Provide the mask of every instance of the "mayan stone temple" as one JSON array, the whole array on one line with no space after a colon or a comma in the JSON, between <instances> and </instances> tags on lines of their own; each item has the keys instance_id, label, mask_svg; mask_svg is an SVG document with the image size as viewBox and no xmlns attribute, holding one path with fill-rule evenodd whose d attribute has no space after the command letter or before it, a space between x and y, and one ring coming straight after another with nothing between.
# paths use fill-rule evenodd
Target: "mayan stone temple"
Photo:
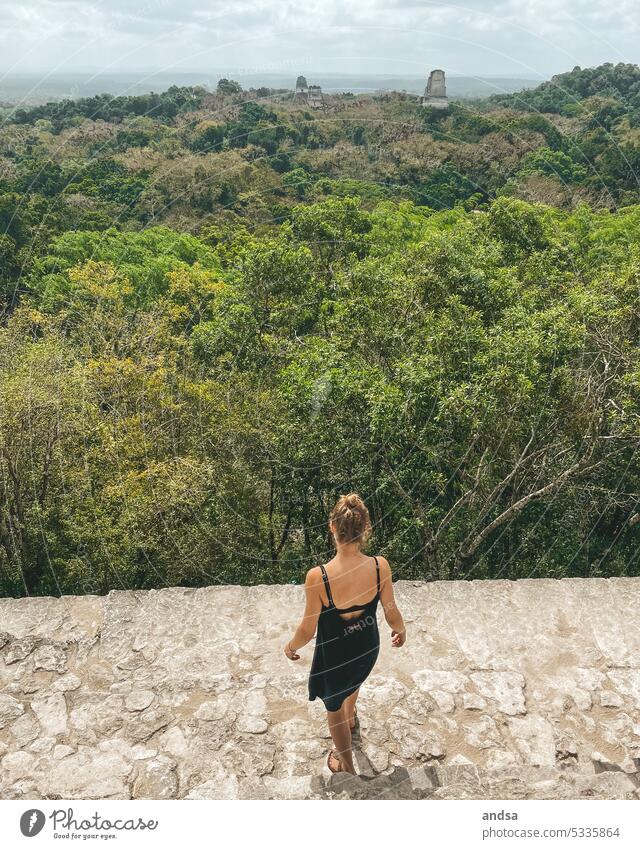
<instances>
[{"instance_id":1,"label":"mayan stone temple","mask_svg":"<svg viewBox=\"0 0 640 849\"><path fill-rule=\"evenodd\" d=\"M437 108L448 108L449 102L446 93L445 71L439 69L434 69L430 73L422 100L422 105Z\"/></svg>"},{"instance_id":2,"label":"mayan stone temple","mask_svg":"<svg viewBox=\"0 0 640 849\"><path fill-rule=\"evenodd\" d=\"M311 108L324 108L324 101L320 85L313 85L309 86L305 77L301 75L297 78L295 90L294 101L308 106Z\"/></svg>"}]
</instances>

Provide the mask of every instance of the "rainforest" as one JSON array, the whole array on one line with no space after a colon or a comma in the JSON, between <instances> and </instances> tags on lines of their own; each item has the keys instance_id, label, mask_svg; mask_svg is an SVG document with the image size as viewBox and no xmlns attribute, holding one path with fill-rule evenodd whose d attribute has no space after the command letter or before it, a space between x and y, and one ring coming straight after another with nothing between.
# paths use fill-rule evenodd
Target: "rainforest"
<instances>
[{"instance_id":1,"label":"rainforest","mask_svg":"<svg viewBox=\"0 0 640 849\"><path fill-rule=\"evenodd\" d=\"M328 95L324 109L308 110L283 89L243 89L232 80L221 79L216 90L173 87L160 94L61 100L27 108L5 103L0 110L0 595L103 593L112 589L297 582L329 553L327 513L339 494L356 489L368 503L374 527L371 547L388 557L400 579L452 579L638 575L640 542L640 68L608 64L559 75L535 89L426 109L407 92Z\"/></svg>"}]
</instances>

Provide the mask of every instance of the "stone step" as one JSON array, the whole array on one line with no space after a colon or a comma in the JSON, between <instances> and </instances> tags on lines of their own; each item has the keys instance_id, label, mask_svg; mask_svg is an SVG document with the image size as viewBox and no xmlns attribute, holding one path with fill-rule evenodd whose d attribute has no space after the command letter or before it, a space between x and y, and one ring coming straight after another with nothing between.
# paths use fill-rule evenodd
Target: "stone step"
<instances>
[{"instance_id":1,"label":"stone step","mask_svg":"<svg viewBox=\"0 0 640 849\"><path fill-rule=\"evenodd\" d=\"M421 764L393 765L381 772L377 771L363 750L360 739L354 741L354 761L358 774L354 776L344 773L331 774L326 764L326 756L315 761L311 772L295 775L278 775L278 763L273 772L260 778L241 780L235 790L241 798L280 799L526 799L640 799L640 774L636 763L621 765L595 760L580 765L573 759L555 766L537 766L518 764L495 768L483 768L458 755L445 764L435 759ZM219 787L211 786L212 796L192 794L189 798L219 798Z\"/></svg>"},{"instance_id":2,"label":"stone step","mask_svg":"<svg viewBox=\"0 0 640 849\"><path fill-rule=\"evenodd\" d=\"M283 799L414 799L418 800L477 799L640 799L640 778L638 774L628 774L622 771L610 771L595 773L573 769L537 768L533 767L487 770L470 765L429 765L414 767L395 767L386 774L352 776L344 773L330 774L326 767L318 774L278 778L265 777L259 782L244 785L242 789L244 798Z\"/></svg>"}]
</instances>

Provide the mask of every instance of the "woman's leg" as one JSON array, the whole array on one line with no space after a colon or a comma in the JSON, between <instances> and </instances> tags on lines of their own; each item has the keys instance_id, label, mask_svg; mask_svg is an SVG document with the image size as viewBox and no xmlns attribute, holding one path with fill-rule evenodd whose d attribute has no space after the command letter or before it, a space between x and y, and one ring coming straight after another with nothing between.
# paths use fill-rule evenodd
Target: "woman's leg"
<instances>
[{"instance_id":1,"label":"woman's leg","mask_svg":"<svg viewBox=\"0 0 640 849\"><path fill-rule=\"evenodd\" d=\"M344 703L338 711L327 711L328 723L332 739L343 769L347 773L355 774L355 769L353 763L351 744L351 731L349 725L348 715Z\"/></svg>"},{"instance_id":2,"label":"woman's leg","mask_svg":"<svg viewBox=\"0 0 640 849\"><path fill-rule=\"evenodd\" d=\"M343 702L343 709L345 707L350 729L353 729L355 725L355 709L356 701L358 697L360 687Z\"/></svg>"}]
</instances>

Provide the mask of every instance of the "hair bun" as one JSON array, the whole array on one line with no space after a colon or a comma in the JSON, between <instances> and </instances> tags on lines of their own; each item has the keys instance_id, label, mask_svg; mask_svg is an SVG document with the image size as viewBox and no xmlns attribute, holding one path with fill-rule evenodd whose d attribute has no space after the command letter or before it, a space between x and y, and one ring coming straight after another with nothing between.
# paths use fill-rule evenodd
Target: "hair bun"
<instances>
[{"instance_id":1,"label":"hair bun","mask_svg":"<svg viewBox=\"0 0 640 849\"><path fill-rule=\"evenodd\" d=\"M362 498L356 493L350 493L340 497L331 512L330 519L338 542L364 542L371 532L371 524L368 510Z\"/></svg>"}]
</instances>

